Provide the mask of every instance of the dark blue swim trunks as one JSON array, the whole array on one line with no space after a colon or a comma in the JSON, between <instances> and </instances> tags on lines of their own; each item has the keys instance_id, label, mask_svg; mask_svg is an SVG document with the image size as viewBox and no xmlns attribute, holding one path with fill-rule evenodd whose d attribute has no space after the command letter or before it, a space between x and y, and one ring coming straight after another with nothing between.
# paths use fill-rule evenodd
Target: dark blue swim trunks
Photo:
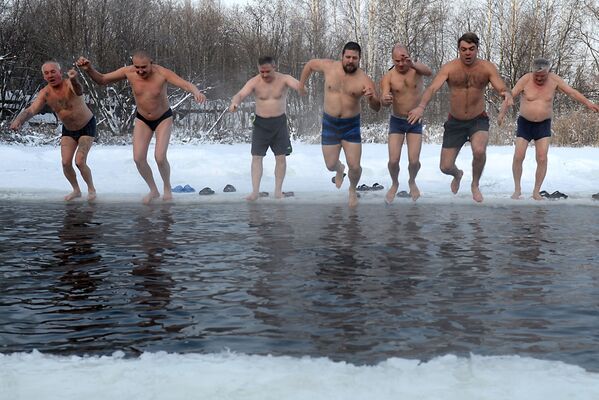
<instances>
[{"instance_id":1,"label":"dark blue swim trunks","mask_svg":"<svg viewBox=\"0 0 599 400\"><path fill-rule=\"evenodd\" d=\"M543 121L537 122L530 121L520 115L517 120L517 132L516 136L524 139L530 142L532 140L538 140L547 137L551 137L551 119L547 119Z\"/></svg>"},{"instance_id":2,"label":"dark blue swim trunks","mask_svg":"<svg viewBox=\"0 0 599 400\"><path fill-rule=\"evenodd\" d=\"M78 141L81 136L88 136L95 137L96 133L97 127L95 116L92 116L88 123L82 128L78 130L74 131L68 130L63 124L62 129L62 136L66 136L71 137L77 141Z\"/></svg>"},{"instance_id":3,"label":"dark blue swim trunks","mask_svg":"<svg viewBox=\"0 0 599 400\"><path fill-rule=\"evenodd\" d=\"M342 140L354 143L361 143L360 120L360 115L349 118L336 118L325 113L323 114L322 129L322 137L321 141L322 145L336 145L340 144Z\"/></svg>"},{"instance_id":4,"label":"dark blue swim trunks","mask_svg":"<svg viewBox=\"0 0 599 400\"><path fill-rule=\"evenodd\" d=\"M422 134L423 128L421 121L413 125L409 123L406 118L397 117L391 114L389 124L389 134L400 134L413 133Z\"/></svg>"}]
</instances>

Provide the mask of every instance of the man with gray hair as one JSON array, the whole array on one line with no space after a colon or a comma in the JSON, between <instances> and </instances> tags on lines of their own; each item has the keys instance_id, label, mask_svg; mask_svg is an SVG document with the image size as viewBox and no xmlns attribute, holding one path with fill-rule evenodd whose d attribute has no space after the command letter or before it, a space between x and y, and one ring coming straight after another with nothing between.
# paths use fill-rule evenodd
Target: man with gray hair
<instances>
[{"instance_id":1,"label":"man with gray hair","mask_svg":"<svg viewBox=\"0 0 599 400\"><path fill-rule=\"evenodd\" d=\"M513 99L522 93L519 115L517 122L517 129L512 169L515 188L511 199L519 199L521 195L521 185L522 167L528 145L531 140L535 140L535 147L537 166L532 197L536 200L543 200L540 190L547 171L547 157L551 133L551 120L553 112L553 100L557 89L577 101L581 103L594 112L599 112L599 106L593 103L579 92L568 85L561 77L550 71L550 62L542 57L533 61L532 72L526 74L520 78L512 90ZM508 107L504 106L500 111L497 124L501 125Z\"/></svg>"},{"instance_id":2,"label":"man with gray hair","mask_svg":"<svg viewBox=\"0 0 599 400\"><path fill-rule=\"evenodd\" d=\"M10 125L11 129L18 130L24 123L42 110L46 105L50 107L63 124L61 142L61 153L63 172L74 190L63 198L68 201L81 197L81 192L72 163L75 157L75 163L88 187L88 200L93 201L96 197L96 190L93 183L91 171L86 161L96 133L96 120L93 114L86 104L83 97L83 89L77 78L78 74L74 69L70 69L67 74L68 79L64 79L60 65L55 61L46 61L41 68L44 80L48 83L45 87L41 89L37 96L30 106L21 112Z\"/></svg>"}]
</instances>

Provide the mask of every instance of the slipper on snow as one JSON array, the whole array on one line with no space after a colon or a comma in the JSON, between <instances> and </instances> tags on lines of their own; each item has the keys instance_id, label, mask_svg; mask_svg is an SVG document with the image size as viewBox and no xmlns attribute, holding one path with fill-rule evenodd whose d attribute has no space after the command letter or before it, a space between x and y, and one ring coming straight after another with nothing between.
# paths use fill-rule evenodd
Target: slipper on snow
<instances>
[{"instance_id":1,"label":"slipper on snow","mask_svg":"<svg viewBox=\"0 0 599 400\"><path fill-rule=\"evenodd\" d=\"M599 193L594 194L592 195L592 199L597 200L599 200Z\"/></svg>"},{"instance_id":2,"label":"slipper on snow","mask_svg":"<svg viewBox=\"0 0 599 400\"><path fill-rule=\"evenodd\" d=\"M409 198L410 196L408 192L404 190L403 190L399 192L398 192L396 196L400 198Z\"/></svg>"},{"instance_id":3,"label":"slipper on snow","mask_svg":"<svg viewBox=\"0 0 599 400\"><path fill-rule=\"evenodd\" d=\"M190 193L195 192L195 189L189 185L187 184L183 187L182 191L186 193Z\"/></svg>"},{"instance_id":4,"label":"slipper on snow","mask_svg":"<svg viewBox=\"0 0 599 400\"><path fill-rule=\"evenodd\" d=\"M285 197L294 197L294 192L292 191L288 191L286 192L282 192L284 198Z\"/></svg>"},{"instance_id":5,"label":"slipper on snow","mask_svg":"<svg viewBox=\"0 0 599 400\"><path fill-rule=\"evenodd\" d=\"M175 193L179 193L183 192L183 187L180 185L178 185L176 186L170 190Z\"/></svg>"},{"instance_id":6,"label":"slipper on snow","mask_svg":"<svg viewBox=\"0 0 599 400\"><path fill-rule=\"evenodd\" d=\"M231 184L227 184L222 191L227 193L232 192L236 192L236 188L232 185Z\"/></svg>"},{"instance_id":7,"label":"slipper on snow","mask_svg":"<svg viewBox=\"0 0 599 400\"><path fill-rule=\"evenodd\" d=\"M211 188L207 187L204 187L199 193L199 195L211 195L215 193Z\"/></svg>"},{"instance_id":8,"label":"slipper on snow","mask_svg":"<svg viewBox=\"0 0 599 400\"><path fill-rule=\"evenodd\" d=\"M356 190L361 192L365 191L369 191L373 189L364 183L356 188Z\"/></svg>"},{"instance_id":9,"label":"slipper on snow","mask_svg":"<svg viewBox=\"0 0 599 400\"><path fill-rule=\"evenodd\" d=\"M540 191L539 193L542 197L549 198L552 196L546 191L544 190Z\"/></svg>"},{"instance_id":10,"label":"slipper on snow","mask_svg":"<svg viewBox=\"0 0 599 400\"><path fill-rule=\"evenodd\" d=\"M335 184L336 184L336 176L333 176L331 179L332 183ZM345 173L344 172L343 177L345 177L348 175Z\"/></svg>"},{"instance_id":11,"label":"slipper on snow","mask_svg":"<svg viewBox=\"0 0 599 400\"><path fill-rule=\"evenodd\" d=\"M383 186L378 183L374 183L370 189L370 190L375 191L376 191L384 189L384 186Z\"/></svg>"},{"instance_id":12,"label":"slipper on snow","mask_svg":"<svg viewBox=\"0 0 599 400\"><path fill-rule=\"evenodd\" d=\"M569 196L565 194L558 191L556 191L552 193L549 198L554 199L562 199L560 198L567 199L568 197Z\"/></svg>"},{"instance_id":13,"label":"slipper on snow","mask_svg":"<svg viewBox=\"0 0 599 400\"><path fill-rule=\"evenodd\" d=\"M269 193L267 192L259 192L259 197L268 197L269 195Z\"/></svg>"}]
</instances>

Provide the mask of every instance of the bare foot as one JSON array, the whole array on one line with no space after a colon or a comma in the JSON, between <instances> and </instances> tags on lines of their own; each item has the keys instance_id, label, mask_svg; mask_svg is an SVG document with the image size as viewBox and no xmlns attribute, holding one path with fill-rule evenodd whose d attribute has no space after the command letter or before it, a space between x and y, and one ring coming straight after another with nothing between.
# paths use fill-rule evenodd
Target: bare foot
<instances>
[{"instance_id":1,"label":"bare foot","mask_svg":"<svg viewBox=\"0 0 599 400\"><path fill-rule=\"evenodd\" d=\"M398 189L399 184L392 184L385 197L385 201L387 204L391 204L393 201L396 195L396 193Z\"/></svg>"},{"instance_id":2,"label":"bare foot","mask_svg":"<svg viewBox=\"0 0 599 400\"><path fill-rule=\"evenodd\" d=\"M409 181L410 195L413 201L416 201L420 196L420 192L418 187L415 182L410 183Z\"/></svg>"},{"instance_id":3,"label":"bare foot","mask_svg":"<svg viewBox=\"0 0 599 400\"><path fill-rule=\"evenodd\" d=\"M483 201L483 196L481 192L480 191L478 186L471 186L472 194L474 200L479 203Z\"/></svg>"},{"instance_id":4,"label":"bare foot","mask_svg":"<svg viewBox=\"0 0 599 400\"><path fill-rule=\"evenodd\" d=\"M163 195L162 200L165 202L169 202L173 200L173 196L171 191L169 190L170 191L165 191Z\"/></svg>"},{"instance_id":5,"label":"bare foot","mask_svg":"<svg viewBox=\"0 0 599 400\"><path fill-rule=\"evenodd\" d=\"M283 192L281 191L279 192L275 191L275 198L277 199L281 199L285 197Z\"/></svg>"},{"instance_id":6,"label":"bare foot","mask_svg":"<svg viewBox=\"0 0 599 400\"><path fill-rule=\"evenodd\" d=\"M541 201L539 200L544 200L544 198L539 194L541 193L533 193L532 196L533 199L536 200Z\"/></svg>"},{"instance_id":7,"label":"bare foot","mask_svg":"<svg viewBox=\"0 0 599 400\"><path fill-rule=\"evenodd\" d=\"M350 208L355 208L358 204L358 197L357 193L355 189L350 189L349 192L349 204L348 204Z\"/></svg>"},{"instance_id":8,"label":"bare foot","mask_svg":"<svg viewBox=\"0 0 599 400\"><path fill-rule=\"evenodd\" d=\"M157 192L150 192L145 196L143 197L142 202L145 204L149 204L152 202L156 199L160 197L160 194Z\"/></svg>"},{"instance_id":9,"label":"bare foot","mask_svg":"<svg viewBox=\"0 0 599 400\"><path fill-rule=\"evenodd\" d=\"M452 193L457 194L457 193L459 190L460 186L460 182L463 176L463 172L462 170L458 170L458 176L453 179L451 183L451 189Z\"/></svg>"},{"instance_id":10,"label":"bare foot","mask_svg":"<svg viewBox=\"0 0 599 400\"><path fill-rule=\"evenodd\" d=\"M77 198L81 197L81 193L80 190L74 190L63 198L66 201L70 201L76 198Z\"/></svg>"},{"instance_id":11,"label":"bare foot","mask_svg":"<svg viewBox=\"0 0 599 400\"><path fill-rule=\"evenodd\" d=\"M512 199L517 200L521 199L521 192L519 191L514 191L514 192L511 196Z\"/></svg>"},{"instance_id":12,"label":"bare foot","mask_svg":"<svg viewBox=\"0 0 599 400\"><path fill-rule=\"evenodd\" d=\"M254 201L258 199L259 195L259 193L257 192L253 192L245 198L248 201Z\"/></svg>"},{"instance_id":13,"label":"bare foot","mask_svg":"<svg viewBox=\"0 0 599 400\"><path fill-rule=\"evenodd\" d=\"M335 179L335 184L338 189L341 187L345 176L344 172L345 168L345 167L342 163L342 169L339 171L337 171Z\"/></svg>"},{"instance_id":14,"label":"bare foot","mask_svg":"<svg viewBox=\"0 0 599 400\"><path fill-rule=\"evenodd\" d=\"M96 192L94 191L89 191L88 194L88 201L91 202L95 201L97 196L96 197Z\"/></svg>"}]
</instances>

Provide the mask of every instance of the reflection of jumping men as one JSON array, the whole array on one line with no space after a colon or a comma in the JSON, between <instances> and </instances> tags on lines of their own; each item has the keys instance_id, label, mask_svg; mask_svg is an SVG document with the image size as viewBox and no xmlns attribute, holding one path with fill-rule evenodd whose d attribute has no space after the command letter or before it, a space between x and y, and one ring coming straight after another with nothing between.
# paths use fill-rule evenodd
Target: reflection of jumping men
<instances>
[{"instance_id":1,"label":"reflection of jumping men","mask_svg":"<svg viewBox=\"0 0 599 400\"><path fill-rule=\"evenodd\" d=\"M140 174L150 188L150 193L143 198L144 203L149 203L160 196L160 194L153 177L152 171L147 161L147 154L152 135L156 132L155 158L164 186L163 200L167 201L172 199L172 195L170 183L170 166L166 157L173 122L172 113L168 103L167 92L167 82L193 94L197 103L205 102L205 97L196 86L180 77L172 71L154 63L149 55L142 51L136 51L132 58L133 65L124 67L112 72L104 74L97 72L86 58L80 57L77 63L97 84L104 85L127 79L131 85L136 102L137 110L136 119L133 134L133 146L134 160Z\"/></svg>"},{"instance_id":2,"label":"reflection of jumping men","mask_svg":"<svg viewBox=\"0 0 599 400\"><path fill-rule=\"evenodd\" d=\"M541 200L540 190L547 171L547 157L551 133L551 121L553 110L553 100L557 89L588 107L592 111L599 112L599 106L593 103L579 92L568 85L557 74L550 72L550 62L543 58L534 60L532 73L528 73L521 77L512 90L512 95L515 99L519 94L524 93L520 100L520 115L517 121L517 134L512 169L515 187L512 199L519 199L521 195L521 185L522 167L528 145L531 140L535 140L535 146L537 166L532 197L537 200ZM502 123L507 108L503 106L497 120Z\"/></svg>"},{"instance_id":3,"label":"reflection of jumping men","mask_svg":"<svg viewBox=\"0 0 599 400\"><path fill-rule=\"evenodd\" d=\"M63 172L74 190L64 198L67 202L82 195L72 163L75 155L75 163L88 187L88 200L93 201L96 197L96 191L93 183L91 171L86 162L88 154L91 148L96 131L96 120L84 101L82 87L77 78L77 72L72 69L68 71L68 79L63 79L60 65L53 61L48 61L42 65L43 78L49 84L43 88L30 106L17 116L10 126L12 130L17 130L28 120L38 113L47 105L55 112L62 123L61 153Z\"/></svg>"},{"instance_id":4,"label":"reflection of jumping men","mask_svg":"<svg viewBox=\"0 0 599 400\"><path fill-rule=\"evenodd\" d=\"M398 175L401 152L405 137L407 142L408 154L409 187L411 196L414 201L419 198L420 192L416 184L415 179L420 167L419 160L422 142L422 123L418 122L413 125L407 122L408 112L419 104L423 90L423 76L429 76L433 73L430 68L419 62L412 61L406 47L396 43L392 51L393 68L385 74L381 82L381 103L385 106L393 105L393 110L390 117L389 136L388 140L389 156L388 168L393 183L386 196L386 202L391 204L399 187Z\"/></svg>"},{"instance_id":5,"label":"reflection of jumping men","mask_svg":"<svg viewBox=\"0 0 599 400\"><path fill-rule=\"evenodd\" d=\"M504 104L511 105L513 101L510 92L501 78L496 67L488 61L477 58L479 40L476 34L470 32L461 36L458 41L459 58L444 64L423 95L419 106L409 112L408 122L415 123L421 119L425 108L434 95L446 81L450 90L450 115L445 124L440 164L441 171L445 174L453 176L451 189L454 194L458 192L463 171L457 168L455 162L461 148L466 141L470 141L473 156L472 167L472 179L471 188L473 199L478 202L483 202L483 196L479 188L479 183L486 161L486 149L488 141L489 120L485 110L484 92L489 82L494 89L504 97Z\"/></svg>"},{"instance_id":6,"label":"reflection of jumping men","mask_svg":"<svg viewBox=\"0 0 599 400\"><path fill-rule=\"evenodd\" d=\"M251 202L258 198L263 169L263 159L269 146L275 155L275 198L283 198L282 186L286 170L286 157L292 151L287 124L286 111L286 100L289 87L298 91L298 81L291 76L277 72L275 62L272 57L266 56L258 59L258 66L259 74L250 79L244 86L232 99L229 111L235 112L244 98L254 92L256 106L251 148L252 160L251 170L252 184L252 193L246 198Z\"/></svg>"},{"instance_id":7,"label":"reflection of jumping men","mask_svg":"<svg viewBox=\"0 0 599 400\"><path fill-rule=\"evenodd\" d=\"M361 52L360 46L354 42L348 42L343 48L341 61L322 59L313 59L307 62L302 72L300 82L300 93L305 94L305 83L313 71L324 73L325 82L324 107L322 130L322 149L325 162L328 170L336 172L335 181L337 188L341 187L344 175L345 166L339 160L341 148L343 148L348 166L350 183L349 194L349 207L355 207L358 202L356 187L360 179L362 170L360 165L361 153L360 112L360 99L363 95L368 101L370 107L377 112L380 108L380 102L373 82L359 67Z\"/></svg>"}]
</instances>

